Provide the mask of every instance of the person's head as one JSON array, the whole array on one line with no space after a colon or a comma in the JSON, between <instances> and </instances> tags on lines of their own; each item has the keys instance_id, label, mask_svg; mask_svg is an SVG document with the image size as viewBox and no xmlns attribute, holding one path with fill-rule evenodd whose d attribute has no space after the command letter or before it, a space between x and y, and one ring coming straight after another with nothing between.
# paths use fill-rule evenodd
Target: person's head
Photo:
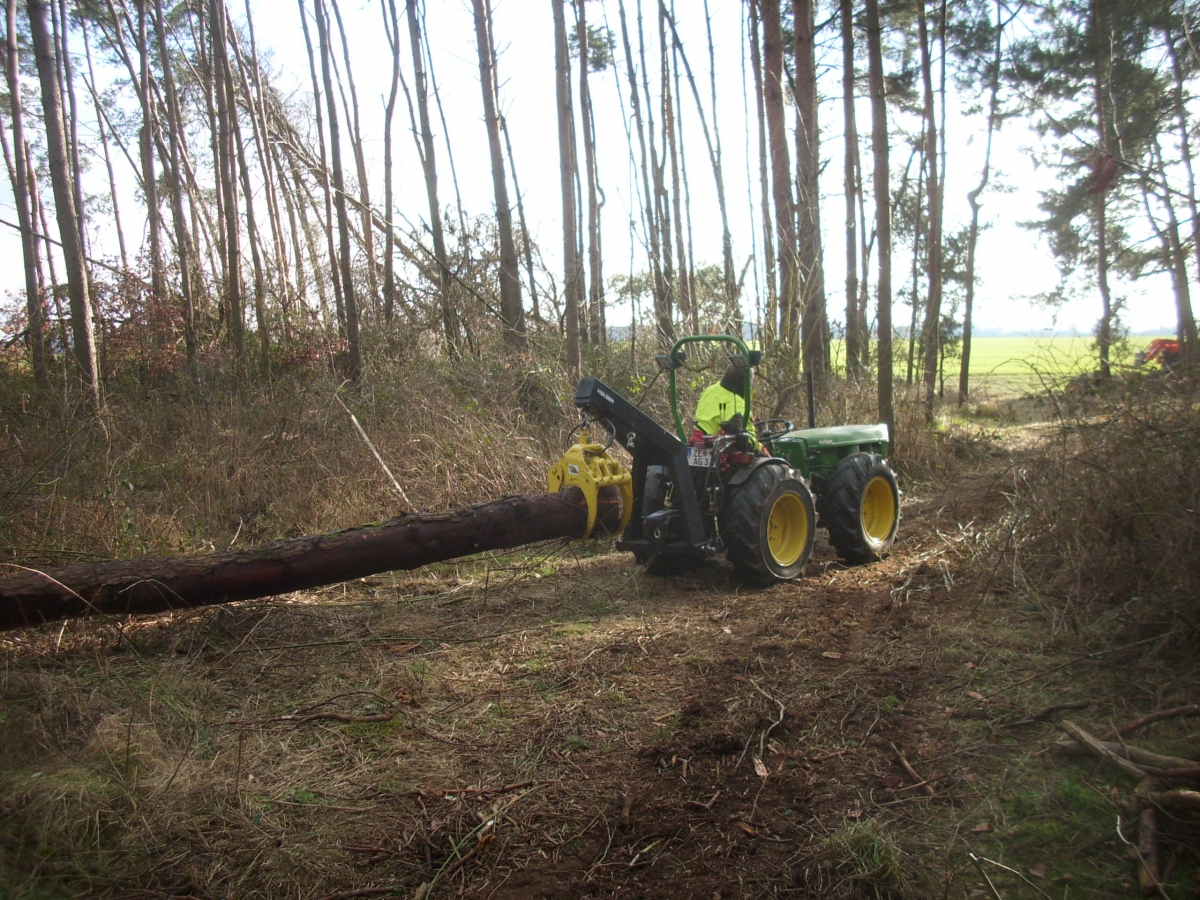
<instances>
[{"instance_id":1,"label":"person's head","mask_svg":"<svg viewBox=\"0 0 1200 900\"><path fill-rule=\"evenodd\" d=\"M731 364L722 377L720 383L723 388L739 396L744 394L745 386L745 369L737 368Z\"/></svg>"}]
</instances>

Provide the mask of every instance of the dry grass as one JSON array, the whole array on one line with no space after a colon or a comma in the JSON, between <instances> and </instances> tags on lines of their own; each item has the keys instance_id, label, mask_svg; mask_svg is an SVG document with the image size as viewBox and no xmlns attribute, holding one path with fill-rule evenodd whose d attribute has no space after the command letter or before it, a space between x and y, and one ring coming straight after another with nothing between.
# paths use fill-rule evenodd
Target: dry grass
<instances>
[{"instance_id":1,"label":"dry grass","mask_svg":"<svg viewBox=\"0 0 1200 900\"><path fill-rule=\"evenodd\" d=\"M1057 612L1060 624L1082 627L1097 619L1110 618L1116 606L1129 622L1180 615L1195 622L1197 587L1200 583L1200 467L1200 408L1192 384L1156 379L1118 385L1097 397L1051 392L1046 400L1056 419L1041 431L1046 441L1030 447L1000 479L996 487L1010 505L1000 524L997 584L1035 598Z\"/></svg>"},{"instance_id":2,"label":"dry grass","mask_svg":"<svg viewBox=\"0 0 1200 900\"><path fill-rule=\"evenodd\" d=\"M159 392L135 397L109 396L110 414L101 426L48 407L6 413L0 447L8 493L0 497L0 544L8 560L44 565L76 557L120 557L149 553L192 552L327 530L393 516L404 506L335 397L354 412L416 509L442 509L505 494L537 492L570 424L559 400L566 388L541 372L498 367L494 370L416 362L402 370L375 371L366 386L353 392L322 372L223 397Z\"/></svg>"}]
</instances>

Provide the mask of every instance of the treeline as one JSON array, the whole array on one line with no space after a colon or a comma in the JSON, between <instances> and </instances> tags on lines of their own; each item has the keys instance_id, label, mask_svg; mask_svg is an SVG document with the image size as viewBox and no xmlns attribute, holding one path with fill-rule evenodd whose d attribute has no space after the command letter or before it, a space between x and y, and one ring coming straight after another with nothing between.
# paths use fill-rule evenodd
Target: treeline
<instances>
[{"instance_id":1,"label":"treeline","mask_svg":"<svg viewBox=\"0 0 1200 900\"><path fill-rule=\"evenodd\" d=\"M993 178L992 138L1006 120L1025 117L1045 136L1040 161L1061 171L1060 187L1044 195L1040 222L1064 275L1059 293L1090 291L1098 298L1097 350L1106 375L1122 305L1112 281L1165 273L1173 286L1185 359L1196 352L1189 286L1200 271L1191 87L1200 63L1193 26L1200 8L1187 0L1064 0L1012 6L1003 1L748 0L742 8L744 73L754 87L746 123L721 121L712 21L703 2L706 45L685 45L671 0L556 0L512 14L551 16L558 144L562 234L561 263L548 267L532 239L501 98L501 64L490 0L471 0L494 202L488 216L467 215L455 168L466 151L451 144L422 4L416 0L377 0L366 8L382 25L378 51L391 54L380 160L370 155L351 48L338 0L300 0L273 28L299 27L307 49L306 92L292 93L266 64L251 4L235 10L222 0L6 0L6 85L0 128L23 250L24 303L12 318L23 337L21 364L45 388L68 370L95 408L103 407L105 382L124 368L199 384L218 370L240 382L328 358L349 381L360 381L371 356L401 345L455 357L501 352L581 371L585 354L608 340L607 296L634 303L633 339L666 344L678 332L743 329L748 314L774 364L766 373L785 404L806 374L877 380L880 418L893 422L893 371L919 386L928 417L943 389L948 346L959 345L958 402L966 400L982 207ZM600 171L593 85L602 74L619 84L633 191L639 270L606 278L602 241L603 180L626 174ZM948 136L947 107L965 101L985 146L977 183L965 198L946 198L946 171L963 136ZM711 178L718 204L702 227L721 229L721 261L709 266L695 258L690 179ZM395 140L406 131L413 136L427 195L422 209L396 208ZM730 187L721 134L745 125L756 148L757 178L744 201ZM825 68L841 70L839 123L821 122ZM736 256L730 209L745 201L760 219ZM840 160L842 221L822 221L836 176ZM845 285L826 283L826 253L844 254ZM844 323L844 357L835 366L830 308ZM947 233L947 204L969 209L968 225ZM125 168L137 179L139 209L120 190ZM100 232L116 237L117 255L90 246ZM892 322L899 299L910 309L910 322ZM106 87L97 75L114 67L121 74ZM368 175L381 162L382 187Z\"/></svg>"}]
</instances>

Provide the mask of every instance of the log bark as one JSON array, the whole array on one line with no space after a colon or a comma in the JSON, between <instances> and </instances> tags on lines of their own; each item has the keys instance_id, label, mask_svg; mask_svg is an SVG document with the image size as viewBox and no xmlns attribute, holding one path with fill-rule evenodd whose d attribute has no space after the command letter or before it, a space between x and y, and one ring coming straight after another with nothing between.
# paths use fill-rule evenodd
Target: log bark
<instances>
[{"instance_id":1,"label":"log bark","mask_svg":"<svg viewBox=\"0 0 1200 900\"><path fill-rule=\"evenodd\" d=\"M179 558L148 558L77 564L44 572L27 570L0 579L0 631L93 614L139 614L248 600L331 584L392 570L410 570L435 562L552 539L581 537L586 526L587 507L580 492L574 488L555 494L516 496L439 513L413 513L378 524L283 541L258 548ZM602 496L596 525L603 531L616 530L621 513L614 493Z\"/></svg>"}]
</instances>

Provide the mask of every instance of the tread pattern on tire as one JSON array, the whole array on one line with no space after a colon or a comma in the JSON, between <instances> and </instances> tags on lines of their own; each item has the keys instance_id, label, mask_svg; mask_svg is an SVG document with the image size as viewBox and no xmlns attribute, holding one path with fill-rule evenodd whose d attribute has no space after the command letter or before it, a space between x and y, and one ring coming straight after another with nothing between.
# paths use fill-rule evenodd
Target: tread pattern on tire
<instances>
[{"instance_id":1,"label":"tread pattern on tire","mask_svg":"<svg viewBox=\"0 0 1200 900\"><path fill-rule=\"evenodd\" d=\"M842 460L828 481L818 503L820 525L827 530L829 542L843 561L853 566L878 561L890 548L897 532L900 518L898 486L893 472L880 455L872 453L856 453ZM865 488L877 477L884 477L891 488L895 505L895 520L889 536L881 542L874 542L865 532L862 526L861 511Z\"/></svg>"},{"instance_id":2,"label":"tread pattern on tire","mask_svg":"<svg viewBox=\"0 0 1200 900\"><path fill-rule=\"evenodd\" d=\"M805 484L782 465L765 465L758 468L730 499L723 521L722 534L729 559L740 578L760 584L767 585L793 579L802 571L811 553L813 536L816 524L810 492ZM805 505L810 517L807 544L797 563L790 568L794 572L786 577L772 570L767 559L770 552L765 545L763 519L767 511L767 503L780 485L788 481L795 481L807 499Z\"/></svg>"}]
</instances>

